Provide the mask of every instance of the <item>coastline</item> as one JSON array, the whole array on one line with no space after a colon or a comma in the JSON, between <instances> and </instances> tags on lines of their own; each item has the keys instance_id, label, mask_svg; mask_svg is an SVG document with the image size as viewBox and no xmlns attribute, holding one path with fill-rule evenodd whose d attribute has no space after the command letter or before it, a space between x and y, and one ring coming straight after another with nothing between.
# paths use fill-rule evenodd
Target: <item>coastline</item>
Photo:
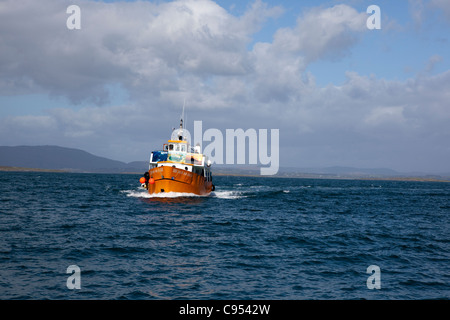
<instances>
[{"instance_id":1,"label":"coastline","mask_svg":"<svg viewBox=\"0 0 450 320\"><path fill-rule=\"evenodd\" d=\"M303 174L283 175L265 176L248 174L226 173L215 173L214 176L228 176L251 177L256 177L279 178L285 178L308 179L320 179L343 180L356 180L379 181L405 181L428 182L450 182L450 180L444 178L420 177L409 176L401 177L392 176L378 177L352 176L322 175L324 174Z\"/></svg>"},{"instance_id":2,"label":"coastline","mask_svg":"<svg viewBox=\"0 0 450 320\"><path fill-rule=\"evenodd\" d=\"M325 179L348 180L357 180L380 181L404 181L427 182L450 182L450 180L443 177L441 178L435 177L395 176L372 177L360 176L345 176L317 174L297 174L285 175L263 176L255 174L236 173L230 172L229 173L223 172L214 173L213 176L244 177L256 177L279 178L313 179ZM0 166L0 172L40 172L63 173L80 173L80 171L67 169L50 169L32 168L8 166ZM112 174L142 174L139 172L109 172ZM107 172L82 172L85 173L97 173L109 174Z\"/></svg>"},{"instance_id":3,"label":"coastline","mask_svg":"<svg viewBox=\"0 0 450 320\"><path fill-rule=\"evenodd\" d=\"M55 169L50 169L30 168L20 167L8 166L0 166L0 171L19 172L54 172L58 173L71 172L67 170Z\"/></svg>"}]
</instances>

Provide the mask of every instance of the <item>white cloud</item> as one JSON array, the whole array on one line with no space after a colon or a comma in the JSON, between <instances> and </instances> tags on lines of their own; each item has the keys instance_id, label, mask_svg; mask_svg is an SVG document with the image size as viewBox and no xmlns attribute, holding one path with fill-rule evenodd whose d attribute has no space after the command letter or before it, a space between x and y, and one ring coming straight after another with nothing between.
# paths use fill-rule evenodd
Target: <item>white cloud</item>
<instances>
[{"instance_id":1,"label":"white cloud","mask_svg":"<svg viewBox=\"0 0 450 320\"><path fill-rule=\"evenodd\" d=\"M441 10L441 11L449 22L450 22L450 2L446 0L431 0L430 3L431 7L436 9Z\"/></svg>"},{"instance_id":2,"label":"white cloud","mask_svg":"<svg viewBox=\"0 0 450 320\"><path fill-rule=\"evenodd\" d=\"M404 107L400 106L395 106L393 107L383 107L375 108L371 110L369 115L364 119L364 123L370 125L378 125L382 123L391 122L396 125L402 124L405 120L403 114Z\"/></svg>"},{"instance_id":3,"label":"white cloud","mask_svg":"<svg viewBox=\"0 0 450 320\"><path fill-rule=\"evenodd\" d=\"M425 7L423 1L424 0L408 0L409 4L409 8L410 14L416 28L421 28L424 17L425 11Z\"/></svg>"},{"instance_id":4,"label":"white cloud","mask_svg":"<svg viewBox=\"0 0 450 320\"><path fill-rule=\"evenodd\" d=\"M98 104L105 104L108 100L108 93L104 86L112 82L120 82L136 98L148 98L144 91L149 91L153 96L165 91L178 91L184 77L198 76L198 80L217 75L244 75L252 69L246 48L252 35L267 18L278 15L280 10L266 5L258 0L241 18L231 15L213 1L205 0L181 0L156 5L146 2L118 3L110 4L80 1L82 29L69 31L65 25L67 1L19 1L9 0L0 13L0 29L4 30L0 44L0 67L5 71L0 78L0 85L8 81L9 86L0 88L2 92L11 92L11 85L23 86L23 91L32 87L58 95L65 95L75 102L90 100Z\"/></svg>"},{"instance_id":5,"label":"white cloud","mask_svg":"<svg viewBox=\"0 0 450 320\"><path fill-rule=\"evenodd\" d=\"M277 101L285 102L302 99L308 94L311 86L315 86L314 78L305 71L308 64L319 59L327 59L336 60L346 54L349 49L357 42L359 34L367 30L365 23L368 16L364 13L359 13L354 9L346 5L337 5L330 8L314 8L298 18L295 27L280 29L275 33L273 43L256 43L251 54L254 62L254 76L253 85L255 98L261 102L267 103Z\"/></svg>"},{"instance_id":6,"label":"white cloud","mask_svg":"<svg viewBox=\"0 0 450 320\"><path fill-rule=\"evenodd\" d=\"M450 22L450 2L447 0L432 0L428 1L420 0L408 0L409 4L409 8L410 14L416 28L418 29L422 27L423 23L428 17L432 13L437 12L442 15L447 22ZM432 19L437 19L434 15Z\"/></svg>"},{"instance_id":7,"label":"white cloud","mask_svg":"<svg viewBox=\"0 0 450 320\"><path fill-rule=\"evenodd\" d=\"M313 60L342 54L356 41L355 34L364 29L364 13L359 13L345 4L323 9L314 9L298 19L295 29L282 29L276 33L272 44L256 43L252 52L247 51L252 36L269 17L278 17L282 10L278 7L272 8L260 1L255 2L242 17L235 17L211 0L180 0L157 5L146 2L118 3L110 4L80 1L82 30L69 31L65 25L67 2L41 1L24 0L20 2L9 0L6 8L0 12L0 29L9 31L0 43L0 66L6 70L0 78L0 92L12 93L33 89L37 91L66 96L74 102L90 101L99 105L107 104L109 98L107 86L112 83L120 83L128 91L133 100L148 103L156 98L171 95L179 98L181 92L194 97L194 102L200 106L213 99L207 97L221 92L225 80L232 79L231 83L247 83L247 95L240 89L234 97L257 96L260 101L281 100L285 102L308 85L302 78L306 64ZM226 105L230 100L220 102L217 98L209 106L218 107Z\"/></svg>"},{"instance_id":8,"label":"white cloud","mask_svg":"<svg viewBox=\"0 0 450 320\"><path fill-rule=\"evenodd\" d=\"M337 55L339 56L346 52L347 49L356 42L358 33L367 30L366 25L367 14L363 13L359 13L354 9L346 5L342 4L329 8L316 8L312 9L302 16L298 18L296 28L285 28L277 31L274 38L274 45L281 51L285 52L300 53L309 61L313 61L322 58L333 58Z\"/></svg>"}]
</instances>

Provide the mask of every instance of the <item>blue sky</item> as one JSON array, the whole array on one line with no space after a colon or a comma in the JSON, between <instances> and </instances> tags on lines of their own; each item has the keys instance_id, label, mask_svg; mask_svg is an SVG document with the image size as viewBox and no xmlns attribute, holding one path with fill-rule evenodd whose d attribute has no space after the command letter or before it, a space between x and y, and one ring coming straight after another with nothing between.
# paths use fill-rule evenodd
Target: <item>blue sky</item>
<instances>
[{"instance_id":1,"label":"blue sky","mask_svg":"<svg viewBox=\"0 0 450 320\"><path fill-rule=\"evenodd\" d=\"M43 145L52 144L83 149L98 155L124 161L146 160L150 150L167 138L169 128L176 126L183 101L187 99L189 120L204 120L204 128L279 128L281 137L281 165L303 167L325 166L388 167L399 171L450 172L450 111L448 106L450 87L450 2L445 0L351 1L213 1L205 0L151 1L108 1L4 0L0 5L0 145ZM377 4L381 10L381 30L368 30L365 26L367 6ZM66 7L76 3L81 9L81 30L68 30Z\"/></svg>"}]
</instances>

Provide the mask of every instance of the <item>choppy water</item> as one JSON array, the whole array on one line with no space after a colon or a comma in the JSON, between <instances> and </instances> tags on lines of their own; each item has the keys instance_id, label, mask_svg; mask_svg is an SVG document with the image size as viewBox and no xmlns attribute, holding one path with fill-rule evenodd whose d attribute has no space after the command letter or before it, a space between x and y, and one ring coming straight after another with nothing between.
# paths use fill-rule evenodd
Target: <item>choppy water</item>
<instances>
[{"instance_id":1,"label":"choppy water","mask_svg":"<svg viewBox=\"0 0 450 320\"><path fill-rule=\"evenodd\" d=\"M181 197L175 193L163 197L151 197L139 188L138 175L126 175L0 172L0 299L316 299L450 299L449 235L450 183L226 177L215 177L216 192L210 197ZM71 264L80 267L81 289L68 290L66 270ZM380 266L380 289L368 290L366 269L371 265Z\"/></svg>"}]
</instances>

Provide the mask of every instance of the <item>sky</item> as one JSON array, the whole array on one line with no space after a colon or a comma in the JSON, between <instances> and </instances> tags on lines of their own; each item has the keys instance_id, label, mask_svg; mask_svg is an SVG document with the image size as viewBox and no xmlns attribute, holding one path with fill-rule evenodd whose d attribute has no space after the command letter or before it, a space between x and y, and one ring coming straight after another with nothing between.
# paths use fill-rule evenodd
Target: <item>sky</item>
<instances>
[{"instance_id":1,"label":"sky","mask_svg":"<svg viewBox=\"0 0 450 320\"><path fill-rule=\"evenodd\" d=\"M238 1L234 0L119 1L67 0L0 0L0 145L55 145L82 149L97 155L126 162L148 160L150 151L161 148L179 122L182 108L185 102L187 128L192 129L194 120L201 120L203 129L280 129L280 166L301 168L339 166L366 168L388 168L403 172L450 173L450 0L353 0L349 1L275 0ZM369 29L366 22L374 13L366 11L371 4L380 7L380 29ZM72 12L66 13L70 4L80 7L80 29L69 29L66 22L73 22Z\"/></svg>"}]
</instances>

